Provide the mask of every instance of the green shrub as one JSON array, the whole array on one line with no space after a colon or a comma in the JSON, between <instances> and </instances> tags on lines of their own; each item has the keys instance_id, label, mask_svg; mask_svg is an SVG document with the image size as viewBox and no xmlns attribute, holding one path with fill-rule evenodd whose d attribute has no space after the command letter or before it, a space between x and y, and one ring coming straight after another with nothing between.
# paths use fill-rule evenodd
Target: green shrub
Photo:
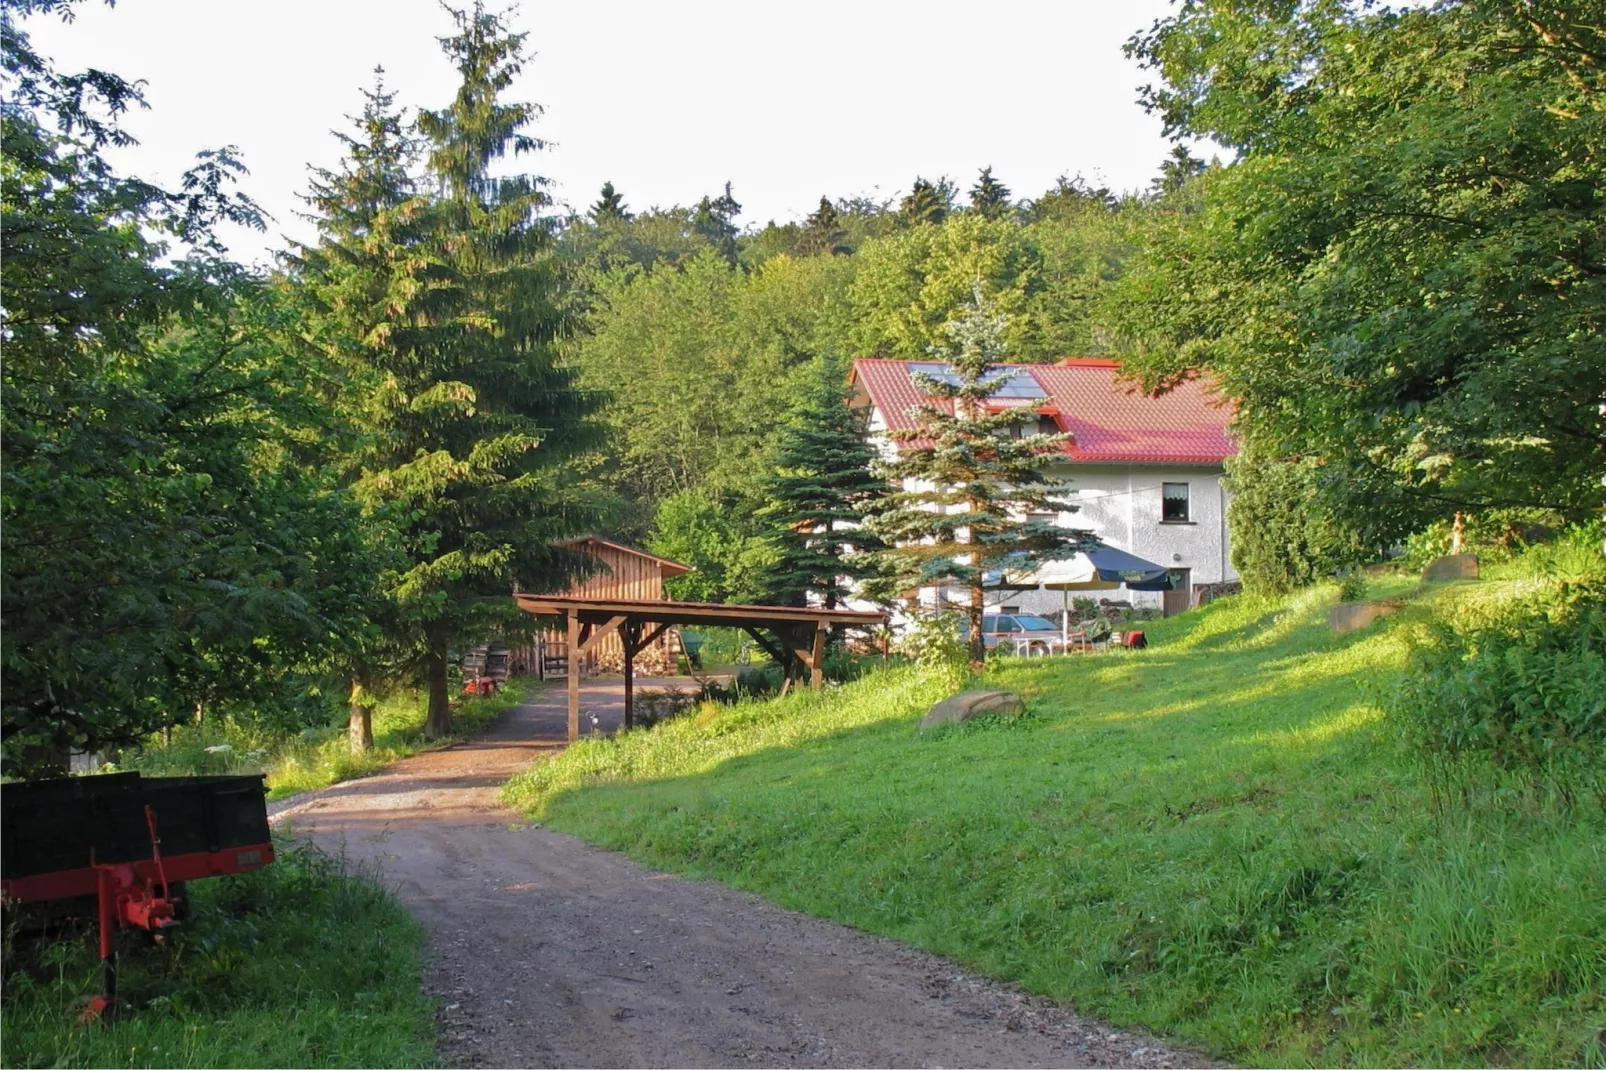
<instances>
[{"instance_id":1,"label":"green shrub","mask_svg":"<svg viewBox=\"0 0 1606 1070\"><path fill-rule=\"evenodd\" d=\"M951 675L963 674L968 663L969 651L961 635L961 617L950 609L921 613L916 616L912 628L899 641L899 652L922 666L944 669Z\"/></svg>"},{"instance_id":2,"label":"green shrub","mask_svg":"<svg viewBox=\"0 0 1606 1070\"><path fill-rule=\"evenodd\" d=\"M1585 797L1606 798L1606 582L1551 582L1519 598L1466 605L1454 621L1438 621L1426 626L1424 640L1417 644L1389 704L1427 769L1441 802L1449 791L1485 793L1517 788L1527 798L1553 797L1569 805Z\"/></svg>"},{"instance_id":3,"label":"green shrub","mask_svg":"<svg viewBox=\"0 0 1606 1070\"><path fill-rule=\"evenodd\" d=\"M843 648L827 654L822 668L826 682L841 684L853 682L881 663L880 655L855 654Z\"/></svg>"},{"instance_id":4,"label":"green shrub","mask_svg":"<svg viewBox=\"0 0 1606 1070\"><path fill-rule=\"evenodd\" d=\"M1349 569L1339 575L1339 599L1343 602L1358 602L1366 599L1368 591L1368 583L1365 575L1357 569Z\"/></svg>"},{"instance_id":5,"label":"green shrub","mask_svg":"<svg viewBox=\"0 0 1606 1070\"><path fill-rule=\"evenodd\" d=\"M633 716L635 726L641 728L651 728L686 713L694 708L701 696L699 692L694 692L681 688L672 687L638 692L635 696Z\"/></svg>"},{"instance_id":6,"label":"green shrub","mask_svg":"<svg viewBox=\"0 0 1606 1070\"><path fill-rule=\"evenodd\" d=\"M1463 514L1462 548L1464 552L1475 553L1486 563L1508 560L1527 549L1550 541L1565 527L1565 516L1553 510L1530 508L1506 508L1471 511ZM1429 525L1405 540L1404 553L1396 562L1403 568L1418 572L1434 559L1449 553L1453 542L1453 520L1444 518Z\"/></svg>"},{"instance_id":7,"label":"green shrub","mask_svg":"<svg viewBox=\"0 0 1606 1070\"><path fill-rule=\"evenodd\" d=\"M1241 576L1246 590L1256 593L1283 594L1310 584L1375 556L1375 547L1368 546L1360 531L1350 521L1349 513L1330 504L1322 489L1323 464L1316 458L1286 458L1269 454L1255 443L1247 443L1237 456L1227 461L1226 484L1232 496L1227 510L1233 564Z\"/></svg>"},{"instance_id":8,"label":"green shrub","mask_svg":"<svg viewBox=\"0 0 1606 1070\"><path fill-rule=\"evenodd\" d=\"M267 773L272 800L377 772L388 764L431 746L422 738L426 703L423 693L403 689L384 698L373 713L374 750L353 756L348 745L344 707L330 716L338 719L294 732L273 729L254 719L212 715L199 723L175 726L166 736L156 733L141 744L114 755L102 771L135 771L154 776L205 775ZM523 701L525 685L512 679L492 696L460 696L453 701L453 739L481 733L502 713Z\"/></svg>"}]
</instances>

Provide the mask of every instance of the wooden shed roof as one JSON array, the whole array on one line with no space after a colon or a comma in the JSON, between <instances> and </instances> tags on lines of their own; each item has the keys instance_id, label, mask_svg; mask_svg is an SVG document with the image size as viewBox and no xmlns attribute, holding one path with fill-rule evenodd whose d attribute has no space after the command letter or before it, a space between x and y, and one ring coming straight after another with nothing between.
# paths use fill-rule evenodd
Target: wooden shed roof
<instances>
[{"instance_id":1,"label":"wooden shed roof","mask_svg":"<svg viewBox=\"0 0 1606 1070\"><path fill-rule=\"evenodd\" d=\"M650 623L695 624L712 627L743 627L779 624L837 624L866 627L884 624L888 616L882 612L802 607L608 599L561 595L534 595L521 593L515 596L521 609L538 616L560 616L573 611L583 620L601 622L620 615Z\"/></svg>"},{"instance_id":2,"label":"wooden shed roof","mask_svg":"<svg viewBox=\"0 0 1606 1070\"><path fill-rule=\"evenodd\" d=\"M642 549L616 540L593 535L561 541L557 545L563 546L577 546L587 543L593 543L608 547L652 561L658 564L664 576L677 575L692 571L694 567L650 553Z\"/></svg>"}]
</instances>

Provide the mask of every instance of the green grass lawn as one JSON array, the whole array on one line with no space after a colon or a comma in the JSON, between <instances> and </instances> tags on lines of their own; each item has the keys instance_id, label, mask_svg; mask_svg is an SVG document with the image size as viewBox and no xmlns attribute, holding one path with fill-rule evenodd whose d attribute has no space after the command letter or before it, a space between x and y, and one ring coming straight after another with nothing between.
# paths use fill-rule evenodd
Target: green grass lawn
<instances>
[{"instance_id":1,"label":"green grass lawn","mask_svg":"<svg viewBox=\"0 0 1606 1070\"><path fill-rule=\"evenodd\" d=\"M1346 637L1326 631L1331 585L1276 603L1234 598L1147 628L1154 645L1144 652L998 662L979 683L1023 692L1030 712L1020 723L977 722L918 738L913 722L951 686L928 670L896 666L833 692L720 708L610 740L587 740L509 783L506 798L553 826L665 868L711 876L793 907L898 938L1127 1025L1159 1030L1231 1059L1263 1064L1606 1064L1606 822L1597 811L1564 815L1492 809L1436 814L1411 758L1375 700L1401 669L1413 624L1468 597L1497 597L1509 584L1454 585L1420 593L1401 580L1373 592L1413 597L1406 612Z\"/></svg>"},{"instance_id":2,"label":"green grass lawn","mask_svg":"<svg viewBox=\"0 0 1606 1070\"><path fill-rule=\"evenodd\" d=\"M428 702L419 690L401 690L378 703L373 715L374 749L364 755L351 754L344 723L310 729L288 737L264 728L220 720L174 727L169 744L154 735L142 750L130 753L107 769L163 776L267 773L270 801L374 773L400 759L483 731L499 716L524 700L529 684L512 678L495 696L463 696L453 702L453 737L438 744L425 743L423 732Z\"/></svg>"},{"instance_id":3,"label":"green grass lawn","mask_svg":"<svg viewBox=\"0 0 1606 1070\"><path fill-rule=\"evenodd\" d=\"M378 884L305 847L279 844L279 861L254 874L192 882L193 917L162 947L153 947L145 934L126 930L119 937L121 1013L112 1025L81 1027L74 1022L83 998L99 990L100 972L93 930L44 945L19 936L7 926L0 1059L6 1067L248 1067L421 1066L435 1063L433 1006L420 993L421 928Z\"/></svg>"}]
</instances>

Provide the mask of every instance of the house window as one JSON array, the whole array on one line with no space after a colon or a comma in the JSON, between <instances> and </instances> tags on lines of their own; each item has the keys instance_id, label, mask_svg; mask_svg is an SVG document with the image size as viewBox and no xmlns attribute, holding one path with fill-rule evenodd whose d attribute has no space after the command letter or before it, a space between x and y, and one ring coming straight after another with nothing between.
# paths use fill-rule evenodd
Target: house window
<instances>
[{"instance_id":1,"label":"house window","mask_svg":"<svg viewBox=\"0 0 1606 1070\"><path fill-rule=\"evenodd\" d=\"M1162 483L1162 522L1188 522L1190 518L1189 495L1189 483Z\"/></svg>"},{"instance_id":2,"label":"house window","mask_svg":"<svg viewBox=\"0 0 1606 1070\"><path fill-rule=\"evenodd\" d=\"M1046 414L1039 414L1037 424L1036 433L1040 435L1058 435L1062 433L1058 423L1054 416Z\"/></svg>"}]
</instances>

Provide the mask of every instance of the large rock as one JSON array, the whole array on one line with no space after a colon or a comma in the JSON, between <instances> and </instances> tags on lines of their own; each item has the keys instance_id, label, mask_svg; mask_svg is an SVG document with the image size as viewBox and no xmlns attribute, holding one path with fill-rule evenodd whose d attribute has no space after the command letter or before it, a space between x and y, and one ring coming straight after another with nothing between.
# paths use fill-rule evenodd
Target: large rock
<instances>
[{"instance_id":1,"label":"large rock","mask_svg":"<svg viewBox=\"0 0 1606 1070\"><path fill-rule=\"evenodd\" d=\"M1024 702L1018 694L1006 691L975 690L962 692L935 704L918 725L918 731L923 732L938 726L957 723L982 716L996 715L1018 717L1025 713Z\"/></svg>"},{"instance_id":2,"label":"large rock","mask_svg":"<svg viewBox=\"0 0 1606 1070\"><path fill-rule=\"evenodd\" d=\"M1329 613L1329 627L1333 632L1341 634L1361 629L1380 618L1397 612L1404 606L1401 602L1383 601L1381 602L1366 602L1340 603L1332 607Z\"/></svg>"},{"instance_id":3,"label":"large rock","mask_svg":"<svg viewBox=\"0 0 1606 1070\"><path fill-rule=\"evenodd\" d=\"M1460 554L1440 556L1428 564L1422 575L1423 581L1443 581L1469 579L1474 580L1479 578L1479 560L1475 554Z\"/></svg>"}]
</instances>

